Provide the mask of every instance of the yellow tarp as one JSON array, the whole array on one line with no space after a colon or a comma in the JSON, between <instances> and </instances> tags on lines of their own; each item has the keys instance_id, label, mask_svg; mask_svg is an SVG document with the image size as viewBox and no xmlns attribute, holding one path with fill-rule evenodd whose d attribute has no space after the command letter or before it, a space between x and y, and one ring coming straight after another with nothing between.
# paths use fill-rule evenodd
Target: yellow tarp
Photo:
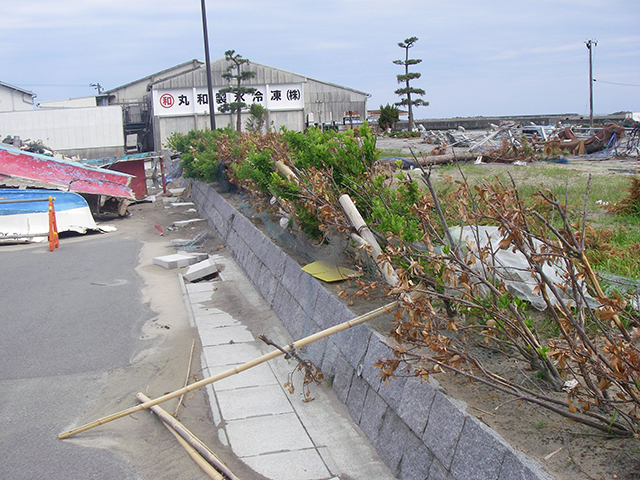
<instances>
[{"instance_id":1,"label":"yellow tarp","mask_svg":"<svg viewBox=\"0 0 640 480\"><path fill-rule=\"evenodd\" d=\"M302 267L302 270L319 279L328 283L347 279L350 276L360 276L363 274L357 271L335 265L331 265L321 261L317 261Z\"/></svg>"}]
</instances>

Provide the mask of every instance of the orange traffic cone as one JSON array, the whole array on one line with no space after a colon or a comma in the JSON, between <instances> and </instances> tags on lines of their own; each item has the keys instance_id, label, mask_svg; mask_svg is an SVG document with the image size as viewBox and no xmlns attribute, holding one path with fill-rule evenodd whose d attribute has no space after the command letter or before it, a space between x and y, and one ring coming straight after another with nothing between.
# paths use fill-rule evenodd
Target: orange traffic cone
<instances>
[{"instance_id":1,"label":"orange traffic cone","mask_svg":"<svg viewBox=\"0 0 640 480\"><path fill-rule=\"evenodd\" d=\"M59 247L59 238L58 236L56 220L53 202L56 198L49 197L48 211L49 215L49 236L48 234L50 252L54 250L54 249Z\"/></svg>"}]
</instances>

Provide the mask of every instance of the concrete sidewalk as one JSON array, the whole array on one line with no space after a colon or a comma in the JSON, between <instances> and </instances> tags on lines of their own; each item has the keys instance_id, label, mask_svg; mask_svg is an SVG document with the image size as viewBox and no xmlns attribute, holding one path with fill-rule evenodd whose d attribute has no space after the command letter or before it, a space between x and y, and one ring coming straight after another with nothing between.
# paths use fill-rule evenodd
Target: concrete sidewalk
<instances>
[{"instance_id":1,"label":"concrete sidewalk","mask_svg":"<svg viewBox=\"0 0 640 480\"><path fill-rule=\"evenodd\" d=\"M382 480L395 478L359 429L351 420L345 408L326 385L311 385L312 402L303 402L302 373L297 371L293 375L295 391L292 395L284 387L298 363L280 357L207 386L212 411L221 442L230 446L236 456L251 468L265 477L276 480L318 480L327 479ZM214 254L213 259L220 269L219 280L196 283L183 282L186 300L194 323L198 329L203 349L202 364L205 377L222 372L274 350L257 338L261 333L280 345L287 345L293 341L279 319L267 305L232 258Z\"/></svg>"}]
</instances>

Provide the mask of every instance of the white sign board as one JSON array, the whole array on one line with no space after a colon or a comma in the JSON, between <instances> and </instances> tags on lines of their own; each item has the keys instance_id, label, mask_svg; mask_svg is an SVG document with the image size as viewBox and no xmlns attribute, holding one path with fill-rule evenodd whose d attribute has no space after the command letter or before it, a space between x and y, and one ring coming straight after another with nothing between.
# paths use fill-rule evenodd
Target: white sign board
<instances>
[{"instance_id":1,"label":"white sign board","mask_svg":"<svg viewBox=\"0 0 640 480\"><path fill-rule=\"evenodd\" d=\"M154 116L174 116L200 114L209 114L209 101L207 87L192 87L194 88L170 89L163 89L153 90ZM304 109L303 84L248 85L246 86L256 89L253 94L245 94L238 100L247 104L247 109L253 103L258 103L270 111L300 110ZM216 114L220 114L219 109L221 105L235 101L234 93L221 93L222 87L214 87L213 92Z\"/></svg>"}]
</instances>

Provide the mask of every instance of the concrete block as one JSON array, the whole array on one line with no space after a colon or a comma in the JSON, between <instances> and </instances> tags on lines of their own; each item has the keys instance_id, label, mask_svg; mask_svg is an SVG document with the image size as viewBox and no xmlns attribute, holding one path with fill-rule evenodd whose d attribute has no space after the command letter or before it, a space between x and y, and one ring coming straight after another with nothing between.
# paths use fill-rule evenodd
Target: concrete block
<instances>
[{"instance_id":1,"label":"concrete block","mask_svg":"<svg viewBox=\"0 0 640 480\"><path fill-rule=\"evenodd\" d=\"M538 464L521 452L510 448L507 452L503 461L498 480L552 480L555 478L549 474Z\"/></svg>"},{"instance_id":2,"label":"concrete block","mask_svg":"<svg viewBox=\"0 0 640 480\"><path fill-rule=\"evenodd\" d=\"M362 430L373 446L378 445L378 440L383 420L388 407L382 398L372 389L368 389L363 410L359 424Z\"/></svg>"},{"instance_id":3,"label":"concrete block","mask_svg":"<svg viewBox=\"0 0 640 480\"><path fill-rule=\"evenodd\" d=\"M313 342L309 344L302 349L303 357L311 361L315 365L322 370L322 364L325 352L329 339L325 338L320 340ZM320 329L315 326L311 326L313 327L309 334L317 333ZM328 377L324 372L323 370L324 377Z\"/></svg>"},{"instance_id":4,"label":"concrete block","mask_svg":"<svg viewBox=\"0 0 640 480\"><path fill-rule=\"evenodd\" d=\"M286 258L289 257L269 239L268 239L258 245L251 245L254 252L261 260L273 275L278 279L282 279L284 272Z\"/></svg>"},{"instance_id":5,"label":"concrete block","mask_svg":"<svg viewBox=\"0 0 640 480\"><path fill-rule=\"evenodd\" d=\"M175 254L162 256L153 258L153 264L168 269L182 268L204 260L209 256L207 254L179 252Z\"/></svg>"},{"instance_id":6,"label":"concrete block","mask_svg":"<svg viewBox=\"0 0 640 480\"><path fill-rule=\"evenodd\" d=\"M330 338L327 338L326 341L327 342L322 361L322 370L326 379L332 378L335 376L336 368L340 354L338 349Z\"/></svg>"},{"instance_id":7,"label":"concrete block","mask_svg":"<svg viewBox=\"0 0 640 480\"><path fill-rule=\"evenodd\" d=\"M244 272L246 277L255 285L257 279L259 275L262 264L258 258L249 250L245 250L243 256L243 260L242 269Z\"/></svg>"},{"instance_id":8,"label":"concrete block","mask_svg":"<svg viewBox=\"0 0 640 480\"><path fill-rule=\"evenodd\" d=\"M276 278L266 266L261 262L257 278L252 279L257 289L263 297L266 303L271 307L272 307L275 298L275 294L278 284L278 282Z\"/></svg>"},{"instance_id":9,"label":"concrete block","mask_svg":"<svg viewBox=\"0 0 640 480\"><path fill-rule=\"evenodd\" d=\"M474 417L467 416L455 452L451 466L451 472L456 478L475 479L490 479L497 478L507 451L510 447L497 434Z\"/></svg>"},{"instance_id":10,"label":"concrete block","mask_svg":"<svg viewBox=\"0 0 640 480\"><path fill-rule=\"evenodd\" d=\"M462 479L456 479L442 464L436 457L431 464L428 476L426 480L464 480ZM482 480L488 480L487 478Z\"/></svg>"},{"instance_id":11,"label":"concrete block","mask_svg":"<svg viewBox=\"0 0 640 480\"><path fill-rule=\"evenodd\" d=\"M400 464L410 431L399 416L390 409L387 409L380 431L376 448L381 458L391 471L396 478L400 470Z\"/></svg>"},{"instance_id":12,"label":"concrete block","mask_svg":"<svg viewBox=\"0 0 640 480\"><path fill-rule=\"evenodd\" d=\"M186 280L190 282L194 282L202 279L206 277L212 276L218 272L219 268L214 259L209 258L201 262L191 265L183 276Z\"/></svg>"},{"instance_id":13,"label":"concrete block","mask_svg":"<svg viewBox=\"0 0 640 480\"><path fill-rule=\"evenodd\" d=\"M435 386L425 380L413 377L407 380L402 395L398 409L398 413L408 426L417 436L421 437L426 426L432 404L437 390Z\"/></svg>"},{"instance_id":14,"label":"concrete block","mask_svg":"<svg viewBox=\"0 0 640 480\"><path fill-rule=\"evenodd\" d=\"M368 347L363 363L362 377L377 391L381 383L381 378L379 375L379 369L374 366L380 359L392 357L392 349L383 341L383 337L378 332L373 332Z\"/></svg>"},{"instance_id":15,"label":"concrete block","mask_svg":"<svg viewBox=\"0 0 640 480\"><path fill-rule=\"evenodd\" d=\"M432 451L437 458L447 470L449 470L460 435L465 422L466 414L459 409L451 400L439 392L436 394L430 410L429 417L422 439L428 449Z\"/></svg>"},{"instance_id":16,"label":"concrete block","mask_svg":"<svg viewBox=\"0 0 640 480\"><path fill-rule=\"evenodd\" d=\"M336 363L332 386L332 389L340 401L344 404L346 402L354 373L354 369L350 366L342 356L338 356Z\"/></svg>"},{"instance_id":17,"label":"concrete block","mask_svg":"<svg viewBox=\"0 0 640 480\"><path fill-rule=\"evenodd\" d=\"M352 379L351 386L348 393L346 404L351 417L355 423L359 423L362 414L367 391L371 387L362 378L355 375Z\"/></svg>"},{"instance_id":18,"label":"concrete block","mask_svg":"<svg viewBox=\"0 0 640 480\"><path fill-rule=\"evenodd\" d=\"M434 459L434 455L426 448L421 440L413 433L409 433L405 445L399 469L399 480L422 480L426 478L429 473L429 470Z\"/></svg>"},{"instance_id":19,"label":"concrete block","mask_svg":"<svg viewBox=\"0 0 640 480\"><path fill-rule=\"evenodd\" d=\"M323 287L314 309L314 321L323 329L325 329L336 325L342 323L355 317L355 316L343 302L334 296L330 295Z\"/></svg>"},{"instance_id":20,"label":"concrete block","mask_svg":"<svg viewBox=\"0 0 640 480\"><path fill-rule=\"evenodd\" d=\"M301 339L304 331L305 313L288 291L279 284L276 290L272 309L281 320L284 325L294 339Z\"/></svg>"},{"instance_id":21,"label":"concrete block","mask_svg":"<svg viewBox=\"0 0 640 480\"><path fill-rule=\"evenodd\" d=\"M192 225L196 223L205 221L205 219L201 218L194 218L192 219L183 220L172 222L171 225L172 227L176 227L178 228L187 226Z\"/></svg>"},{"instance_id":22,"label":"concrete block","mask_svg":"<svg viewBox=\"0 0 640 480\"><path fill-rule=\"evenodd\" d=\"M310 293L312 293L311 285L318 281L309 274L303 271L299 263L290 257L285 260L284 272L281 281L283 285L298 301L302 305L308 304L308 310L312 309L311 307L315 306L315 298L311 301Z\"/></svg>"},{"instance_id":23,"label":"concrete block","mask_svg":"<svg viewBox=\"0 0 640 480\"><path fill-rule=\"evenodd\" d=\"M407 377L398 377L396 378L390 378L388 384L383 381L379 384L378 393L397 414L407 381Z\"/></svg>"},{"instance_id":24,"label":"concrete block","mask_svg":"<svg viewBox=\"0 0 640 480\"><path fill-rule=\"evenodd\" d=\"M343 331L334 335L334 341L346 359L353 368L357 368L363 361L366 353L371 335L371 329L366 325L362 324Z\"/></svg>"}]
</instances>

